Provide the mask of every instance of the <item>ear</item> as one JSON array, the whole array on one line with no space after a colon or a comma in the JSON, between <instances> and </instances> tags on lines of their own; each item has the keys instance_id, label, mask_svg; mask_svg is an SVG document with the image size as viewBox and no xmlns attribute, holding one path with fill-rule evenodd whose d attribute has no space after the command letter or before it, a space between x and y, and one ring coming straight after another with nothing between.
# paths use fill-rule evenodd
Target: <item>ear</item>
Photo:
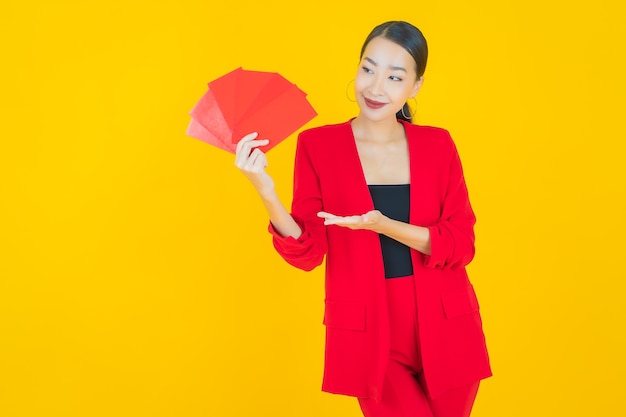
<instances>
[{"instance_id":1,"label":"ear","mask_svg":"<svg viewBox=\"0 0 626 417\"><path fill-rule=\"evenodd\" d=\"M424 77L422 76L417 80L416 80L415 84L411 92L410 97L413 98L420 90L422 86L424 81Z\"/></svg>"}]
</instances>

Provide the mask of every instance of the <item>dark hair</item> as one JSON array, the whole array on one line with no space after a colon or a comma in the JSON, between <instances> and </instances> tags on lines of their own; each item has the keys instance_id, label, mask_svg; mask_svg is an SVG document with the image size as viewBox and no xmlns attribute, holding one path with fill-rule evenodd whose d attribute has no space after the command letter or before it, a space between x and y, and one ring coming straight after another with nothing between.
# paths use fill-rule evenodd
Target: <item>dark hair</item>
<instances>
[{"instance_id":1,"label":"dark hair","mask_svg":"<svg viewBox=\"0 0 626 417\"><path fill-rule=\"evenodd\" d=\"M389 21L376 26L367 37L361 49L360 58L362 58L364 51L371 40L377 37L382 37L395 43L403 47L414 59L417 68L415 68L418 80L424 74L426 67L428 52L427 42L421 31L410 23L403 21ZM405 103L402 110L396 113L396 117L405 121L412 122L411 117L405 117L402 111L410 115L409 105Z\"/></svg>"}]
</instances>

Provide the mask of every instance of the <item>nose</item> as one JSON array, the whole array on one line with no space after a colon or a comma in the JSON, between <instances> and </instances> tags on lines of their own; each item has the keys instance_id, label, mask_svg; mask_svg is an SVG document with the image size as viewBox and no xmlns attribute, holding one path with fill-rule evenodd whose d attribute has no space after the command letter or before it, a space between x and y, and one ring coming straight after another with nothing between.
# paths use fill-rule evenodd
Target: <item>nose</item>
<instances>
[{"instance_id":1,"label":"nose","mask_svg":"<svg viewBox=\"0 0 626 417\"><path fill-rule=\"evenodd\" d=\"M369 88L369 91L371 95L378 96L383 95L384 90L383 85L384 79L381 75L376 75L376 76L372 78Z\"/></svg>"}]
</instances>

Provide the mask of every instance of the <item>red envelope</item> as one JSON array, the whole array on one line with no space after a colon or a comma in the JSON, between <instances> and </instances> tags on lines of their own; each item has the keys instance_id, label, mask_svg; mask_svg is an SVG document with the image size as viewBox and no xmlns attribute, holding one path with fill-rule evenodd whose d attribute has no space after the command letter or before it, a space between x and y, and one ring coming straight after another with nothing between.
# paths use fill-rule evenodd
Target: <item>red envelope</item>
<instances>
[{"instance_id":1,"label":"red envelope","mask_svg":"<svg viewBox=\"0 0 626 417\"><path fill-rule=\"evenodd\" d=\"M234 153L237 145L232 143L232 134L211 91L209 89L191 111L192 118L187 131L187 135L191 136L228 151ZM199 123L198 118L203 119L203 123ZM211 117L203 117L208 114Z\"/></svg>"},{"instance_id":2,"label":"red envelope","mask_svg":"<svg viewBox=\"0 0 626 417\"><path fill-rule=\"evenodd\" d=\"M248 133L259 132L258 139L269 139L270 143L261 149L266 152L281 142L317 115L315 111L306 99L306 93L277 73L246 70L239 68L210 82L208 91L190 112L192 119L187 130L188 135L233 153L239 140Z\"/></svg>"}]
</instances>

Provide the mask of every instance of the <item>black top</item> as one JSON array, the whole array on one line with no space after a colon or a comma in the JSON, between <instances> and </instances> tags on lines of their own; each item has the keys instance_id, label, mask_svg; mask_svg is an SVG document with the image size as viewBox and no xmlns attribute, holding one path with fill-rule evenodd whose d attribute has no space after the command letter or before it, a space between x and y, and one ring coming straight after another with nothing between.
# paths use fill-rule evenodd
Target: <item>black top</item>
<instances>
[{"instance_id":1,"label":"black top","mask_svg":"<svg viewBox=\"0 0 626 417\"><path fill-rule=\"evenodd\" d=\"M396 184L388 185L368 185L375 209L379 211L391 219L408 223L409 221L410 199L410 184ZM410 251L409 247L387 236L380 234L380 239L385 272L385 278L392 278L412 275L413 271Z\"/></svg>"}]
</instances>

